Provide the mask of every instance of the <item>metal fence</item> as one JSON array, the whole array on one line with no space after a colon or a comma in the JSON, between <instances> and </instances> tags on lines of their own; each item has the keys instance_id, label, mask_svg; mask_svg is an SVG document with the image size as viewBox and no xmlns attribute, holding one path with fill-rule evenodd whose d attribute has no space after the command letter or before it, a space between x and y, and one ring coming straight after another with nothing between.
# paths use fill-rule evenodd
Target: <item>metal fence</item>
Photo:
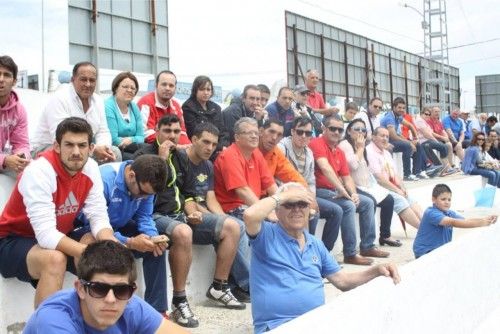
<instances>
[{"instance_id":1,"label":"metal fence","mask_svg":"<svg viewBox=\"0 0 500 334\"><path fill-rule=\"evenodd\" d=\"M478 113L483 112L490 114L500 115L500 74L495 75L489 75L477 76L475 77L476 95L476 109Z\"/></svg>"},{"instance_id":2,"label":"metal fence","mask_svg":"<svg viewBox=\"0 0 500 334\"><path fill-rule=\"evenodd\" d=\"M424 66L429 66L430 70L439 75L440 64L439 63L370 39L294 13L285 11L287 47L287 75L289 85L303 83L307 69L315 69L319 72L321 81L319 90L327 102L334 101L340 97L353 101L360 105L366 105L370 98L375 96L380 97L386 104L398 96L404 97L410 111L415 112L423 107L425 94L423 81L424 75ZM460 99L459 74L458 68L450 67L451 78L449 85L451 101L446 101L452 108L459 107ZM440 103L439 87L434 84L431 94L431 103Z\"/></svg>"}]
</instances>

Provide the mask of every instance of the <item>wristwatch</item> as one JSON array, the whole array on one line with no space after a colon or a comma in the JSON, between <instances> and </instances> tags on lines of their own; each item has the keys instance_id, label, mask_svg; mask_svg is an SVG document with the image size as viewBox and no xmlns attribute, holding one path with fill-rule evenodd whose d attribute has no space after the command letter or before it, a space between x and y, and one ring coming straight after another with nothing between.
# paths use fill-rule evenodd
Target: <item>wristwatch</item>
<instances>
[{"instance_id":1,"label":"wristwatch","mask_svg":"<svg viewBox=\"0 0 500 334\"><path fill-rule=\"evenodd\" d=\"M269 197L275 200L275 208L276 208L280 205L281 201L281 197L280 199L279 195L275 195L277 194L271 196Z\"/></svg>"}]
</instances>

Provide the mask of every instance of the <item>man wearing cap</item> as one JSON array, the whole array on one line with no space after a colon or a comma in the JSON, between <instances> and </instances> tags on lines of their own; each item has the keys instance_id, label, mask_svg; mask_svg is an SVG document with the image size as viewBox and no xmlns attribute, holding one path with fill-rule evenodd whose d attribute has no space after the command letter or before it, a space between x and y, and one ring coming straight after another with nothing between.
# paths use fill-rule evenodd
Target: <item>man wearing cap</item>
<instances>
[{"instance_id":1,"label":"man wearing cap","mask_svg":"<svg viewBox=\"0 0 500 334\"><path fill-rule=\"evenodd\" d=\"M291 106L295 116L295 118L300 117L306 117L312 120L313 128L313 132L314 138L318 136L322 133L321 126L321 122L310 107L307 105L308 97L310 92L305 85L296 85L294 89L294 100Z\"/></svg>"},{"instance_id":2,"label":"man wearing cap","mask_svg":"<svg viewBox=\"0 0 500 334\"><path fill-rule=\"evenodd\" d=\"M284 126L284 136L291 136L291 129L293 121L295 117L294 112L291 107L293 100L293 93L291 88L285 86L285 87L280 88L277 100L266 107L266 109L268 112L268 116L270 120L277 120L281 122Z\"/></svg>"},{"instance_id":3,"label":"man wearing cap","mask_svg":"<svg viewBox=\"0 0 500 334\"><path fill-rule=\"evenodd\" d=\"M339 109L335 107L327 107L323 98L322 94L316 91L319 81L319 76L317 70L313 69L309 69L306 73L306 79L305 83L307 88L310 92L308 98L308 105L312 108L315 113L318 113L324 116L327 116L335 113L336 115L339 111Z\"/></svg>"}]
</instances>

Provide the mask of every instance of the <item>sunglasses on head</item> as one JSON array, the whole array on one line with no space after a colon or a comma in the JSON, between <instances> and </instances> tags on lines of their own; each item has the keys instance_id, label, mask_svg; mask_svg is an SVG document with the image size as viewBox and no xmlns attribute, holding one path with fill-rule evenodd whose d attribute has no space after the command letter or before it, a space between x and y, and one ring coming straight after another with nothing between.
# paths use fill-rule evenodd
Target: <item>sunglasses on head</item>
<instances>
[{"instance_id":1,"label":"sunglasses on head","mask_svg":"<svg viewBox=\"0 0 500 334\"><path fill-rule=\"evenodd\" d=\"M305 130L295 129L296 134L299 136L303 136L305 133L306 137L311 137L313 133L312 131Z\"/></svg>"},{"instance_id":2,"label":"sunglasses on head","mask_svg":"<svg viewBox=\"0 0 500 334\"><path fill-rule=\"evenodd\" d=\"M296 202L287 202L280 205L284 207L284 208L290 210L294 208L304 209L308 207L309 205L309 203L304 201L298 201Z\"/></svg>"},{"instance_id":3,"label":"sunglasses on head","mask_svg":"<svg viewBox=\"0 0 500 334\"><path fill-rule=\"evenodd\" d=\"M328 126L329 131L334 132L339 132L337 133L342 134L344 132L344 128L342 127L329 126L329 128Z\"/></svg>"},{"instance_id":4,"label":"sunglasses on head","mask_svg":"<svg viewBox=\"0 0 500 334\"><path fill-rule=\"evenodd\" d=\"M135 283L129 284L121 284L111 285L106 283L96 282L91 282L81 279L80 282L84 286L91 297L98 298L105 298L108 294L110 290L113 290L114 297L120 300L126 300L130 299L137 287Z\"/></svg>"},{"instance_id":5,"label":"sunglasses on head","mask_svg":"<svg viewBox=\"0 0 500 334\"><path fill-rule=\"evenodd\" d=\"M367 132L366 128L362 127L352 127L352 130L356 132L360 132L365 133Z\"/></svg>"}]
</instances>

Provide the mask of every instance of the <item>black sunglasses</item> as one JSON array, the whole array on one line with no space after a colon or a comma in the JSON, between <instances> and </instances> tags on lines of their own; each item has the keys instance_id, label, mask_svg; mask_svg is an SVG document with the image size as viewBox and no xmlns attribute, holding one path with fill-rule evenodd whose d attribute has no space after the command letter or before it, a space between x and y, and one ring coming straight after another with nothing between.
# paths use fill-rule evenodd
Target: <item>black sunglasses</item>
<instances>
[{"instance_id":1,"label":"black sunglasses","mask_svg":"<svg viewBox=\"0 0 500 334\"><path fill-rule=\"evenodd\" d=\"M296 134L299 136L303 136L305 133L306 137L311 137L313 133L312 131L303 130L297 129L295 129Z\"/></svg>"},{"instance_id":2,"label":"black sunglasses","mask_svg":"<svg viewBox=\"0 0 500 334\"><path fill-rule=\"evenodd\" d=\"M181 129L175 129L165 128L161 130L163 133L168 134L173 133L177 135L178 134L181 132Z\"/></svg>"},{"instance_id":3,"label":"black sunglasses","mask_svg":"<svg viewBox=\"0 0 500 334\"><path fill-rule=\"evenodd\" d=\"M106 283L96 282L91 282L81 279L80 280L81 284L85 287L90 296L96 298L105 298L108 294L111 289L115 297L120 300L126 300L130 299L137 287L135 283L129 284L121 284L111 285Z\"/></svg>"},{"instance_id":4,"label":"black sunglasses","mask_svg":"<svg viewBox=\"0 0 500 334\"><path fill-rule=\"evenodd\" d=\"M344 128L340 127L331 126L327 127L331 132L336 132L336 131L340 134L342 134L344 132Z\"/></svg>"},{"instance_id":5,"label":"black sunglasses","mask_svg":"<svg viewBox=\"0 0 500 334\"><path fill-rule=\"evenodd\" d=\"M294 208L304 209L308 207L309 205L309 203L304 201L298 201L296 202L287 202L280 205L284 207L284 208L290 210Z\"/></svg>"},{"instance_id":6,"label":"black sunglasses","mask_svg":"<svg viewBox=\"0 0 500 334\"><path fill-rule=\"evenodd\" d=\"M352 127L352 130L356 132L361 132L366 133L367 131L367 129L362 127Z\"/></svg>"},{"instance_id":7,"label":"black sunglasses","mask_svg":"<svg viewBox=\"0 0 500 334\"><path fill-rule=\"evenodd\" d=\"M429 113L422 113L426 116L431 116L431 114Z\"/></svg>"}]
</instances>

